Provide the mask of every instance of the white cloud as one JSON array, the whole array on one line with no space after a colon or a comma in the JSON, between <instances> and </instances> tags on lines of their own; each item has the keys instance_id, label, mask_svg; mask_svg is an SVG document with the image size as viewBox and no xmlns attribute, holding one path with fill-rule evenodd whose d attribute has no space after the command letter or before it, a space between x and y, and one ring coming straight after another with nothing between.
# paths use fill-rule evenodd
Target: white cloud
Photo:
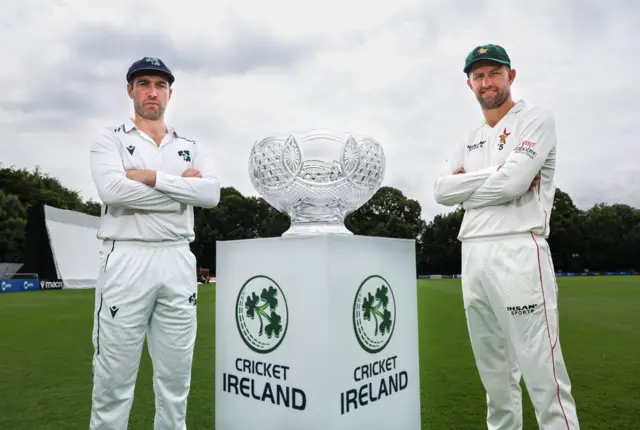
<instances>
[{"instance_id":1,"label":"white cloud","mask_svg":"<svg viewBox=\"0 0 640 430\"><path fill-rule=\"evenodd\" d=\"M124 74L131 62L145 55L163 57L178 76L167 119L187 135L208 144L218 157L219 174L224 186L233 186L246 194L255 194L247 177L247 159L252 143L265 135L319 127L367 133L384 143L388 168L386 182L421 202L426 220L447 209L434 204L431 189L452 144L459 142L481 118L477 103L465 83L462 67L466 54L474 47L486 42L500 43L508 49L518 73L513 95L551 108L556 114L559 133L558 186L569 193L581 208L601 201L628 203L640 208L640 194L636 192L639 173L634 124L640 113L635 75L640 35L635 25L640 9L631 2L605 5L594 1L538 2L535 8L522 2L493 1L488 3L403 0L376 3L359 0L304 2L294 0L203 2L154 2L114 0L107 3L11 1L4 5L0 26L5 61L0 71L5 93L0 101L0 162L30 168L37 165L86 197L97 198L87 166L89 144L97 128L119 122L130 115L131 106L125 90Z\"/></svg>"}]
</instances>

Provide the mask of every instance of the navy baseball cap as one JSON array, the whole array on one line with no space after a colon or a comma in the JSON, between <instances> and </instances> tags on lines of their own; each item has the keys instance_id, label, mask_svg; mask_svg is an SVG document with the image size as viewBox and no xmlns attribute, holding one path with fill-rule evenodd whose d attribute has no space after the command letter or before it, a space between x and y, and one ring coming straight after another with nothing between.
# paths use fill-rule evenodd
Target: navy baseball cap
<instances>
[{"instance_id":1,"label":"navy baseball cap","mask_svg":"<svg viewBox=\"0 0 640 430\"><path fill-rule=\"evenodd\" d=\"M135 75L138 75L146 72L159 73L166 76L170 84L173 84L175 78L171 71L161 59L152 57L145 57L139 60L138 60L131 65L126 76L127 82L131 82Z\"/></svg>"}]
</instances>

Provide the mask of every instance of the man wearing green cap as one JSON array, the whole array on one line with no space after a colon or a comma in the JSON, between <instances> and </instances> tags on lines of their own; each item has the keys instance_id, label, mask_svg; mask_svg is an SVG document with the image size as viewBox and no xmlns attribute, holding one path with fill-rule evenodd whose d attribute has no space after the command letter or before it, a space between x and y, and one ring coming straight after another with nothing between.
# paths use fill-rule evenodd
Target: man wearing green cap
<instances>
[{"instance_id":1,"label":"man wearing green cap","mask_svg":"<svg viewBox=\"0 0 640 430\"><path fill-rule=\"evenodd\" d=\"M448 173L437 178L434 188L435 201L446 206L462 205L465 211L458 238L462 244L462 281L463 299L470 339L480 377L487 394L487 428L492 429L522 429L522 409L520 379L524 378L541 430L578 429L579 425L570 382L559 342L558 294L552 258L548 242L550 218L555 194L556 128L554 117L548 110L512 98L510 88L516 76L507 53L501 46L490 44L476 47L467 56L463 70L467 77L467 83L480 105L485 120L470 135L467 141L454 147L448 160Z\"/></svg>"}]
</instances>

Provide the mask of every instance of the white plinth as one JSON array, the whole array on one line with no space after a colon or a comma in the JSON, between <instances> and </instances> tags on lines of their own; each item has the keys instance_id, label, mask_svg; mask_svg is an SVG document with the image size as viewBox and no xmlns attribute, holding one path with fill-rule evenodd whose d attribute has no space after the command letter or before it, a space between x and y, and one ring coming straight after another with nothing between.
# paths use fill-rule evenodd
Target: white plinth
<instances>
[{"instance_id":1,"label":"white plinth","mask_svg":"<svg viewBox=\"0 0 640 430\"><path fill-rule=\"evenodd\" d=\"M216 272L215 428L219 430L326 430L383 429L416 430L421 429L415 244L412 240L354 236L278 237L274 238L218 242Z\"/></svg>"}]
</instances>

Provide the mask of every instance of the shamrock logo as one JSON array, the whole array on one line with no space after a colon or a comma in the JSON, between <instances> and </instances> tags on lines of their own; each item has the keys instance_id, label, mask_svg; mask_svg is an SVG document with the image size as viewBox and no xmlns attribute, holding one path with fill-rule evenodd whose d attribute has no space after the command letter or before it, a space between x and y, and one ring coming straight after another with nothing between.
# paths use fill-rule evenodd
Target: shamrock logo
<instances>
[{"instance_id":1,"label":"shamrock logo","mask_svg":"<svg viewBox=\"0 0 640 430\"><path fill-rule=\"evenodd\" d=\"M285 336L288 324L288 309L286 300L280 287L270 278L260 275L249 279L240 290L236 304L236 321L240 336L248 347L255 352L263 354L269 353L278 348Z\"/></svg>"},{"instance_id":2,"label":"shamrock logo","mask_svg":"<svg viewBox=\"0 0 640 430\"><path fill-rule=\"evenodd\" d=\"M372 275L363 281L356 293L353 308L353 324L357 341L364 350L370 353L377 353L383 350L391 340L395 326L396 314L396 303L391 287L385 279L377 275Z\"/></svg>"}]
</instances>

